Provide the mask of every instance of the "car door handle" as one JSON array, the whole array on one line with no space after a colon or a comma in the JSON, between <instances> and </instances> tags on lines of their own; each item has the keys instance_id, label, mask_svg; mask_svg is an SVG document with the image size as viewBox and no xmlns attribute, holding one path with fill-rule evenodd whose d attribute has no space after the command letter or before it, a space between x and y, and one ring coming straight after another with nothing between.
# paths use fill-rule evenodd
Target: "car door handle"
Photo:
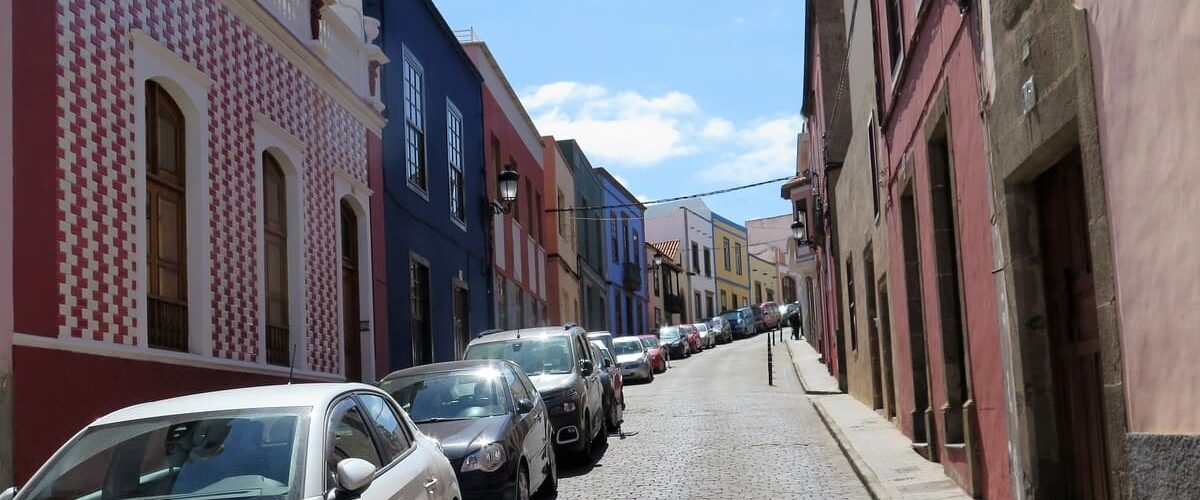
<instances>
[{"instance_id":1,"label":"car door handle","mask_svg":"<svg viewBox=\"0 0 1200 500\"><path fill-rule=\"evenodd\" d=\"M438 482L438 478L429 478L424 484L424 488L431 494L436 490L436 486Z\"/></svg>"}]
</instances>

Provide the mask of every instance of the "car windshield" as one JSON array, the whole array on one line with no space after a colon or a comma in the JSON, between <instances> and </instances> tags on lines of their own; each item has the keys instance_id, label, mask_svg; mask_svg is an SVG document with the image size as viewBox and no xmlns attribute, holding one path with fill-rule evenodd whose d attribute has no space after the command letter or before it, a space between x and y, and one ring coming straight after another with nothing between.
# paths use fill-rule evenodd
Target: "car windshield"
<instances>
[{"instance_id":1,"label":"car windshield","mask_svg":"<svg viewBox=\"0 0 1200 500\"><path fill-rule=\"evenodd\" d=\"M393 397L417 424L440 421L479 418L507 414L507 393L500 388L496 382L503 375L493 367L475 370L434 373L386 379L379 386Z\"/></svg>"},{"instance_id":2,"label":"car windshield","mask_svg":"<svg viewBox=\"0 0 1200 500\"><path fill-rule=\"evenodd\" d=\"M614 342L615 354L617 355L640 354L644 349L640 341L636 339L616 339Z\"/></svg>"},{"instance_id":3,"label":"car windshield","mask_svg":"<svg viewBox=\"0 0 1200 500\"><path fill-rule=\"evenodd\" d=\"M90 428L73 440L23 491L29 499L102 499L113 498L134 499L283 498L292 496L302 488L304 438L311 407L244 410L186 414L118 423Z\"/></svg>"},{"instance_id":4,"label":"car windshield","mask_svg":"<svg viewBox=\"0 0 1200 500\"><path fill-rule=\"evenodd\" d=\"M659 335L662 340L668 342L673 341L681 337L680 331L678 327L666 327L661 329Z\"/></svg>"},{"instance_id":5,"label":"car windshield","mask_svg":"<svg viewBox=\"0 0 1200 500\"><path fill-rule=\"evenodd\" d=\"M465 354L465 359L504 359L512 361L520 366L529 377L541 374L567 374L572 372L573 368L571 352L567 337L563 336L517 339L484 343L470 346Z\"/></svg>"},{"instance_id":6,"label":"car windshield","mask_svg":"<svg viewBox=\"0 0 1200 500\"><path fill-rule=\"evenodd\" d=\"M640 339L643 346L647 348L655 348L659 347L658 339L651 337L641 337Z\"/></svg>"}]
</instances>

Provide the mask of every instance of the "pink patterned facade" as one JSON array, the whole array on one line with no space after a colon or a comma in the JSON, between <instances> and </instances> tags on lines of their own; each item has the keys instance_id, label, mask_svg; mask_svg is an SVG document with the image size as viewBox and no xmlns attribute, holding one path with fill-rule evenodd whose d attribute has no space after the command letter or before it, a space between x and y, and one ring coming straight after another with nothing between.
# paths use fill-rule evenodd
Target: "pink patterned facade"
<instances>
[{"instance_id":1,"label":"pink patterned facade","mask_svg":"<svg viewBox=\"0 0 1200 500\"><path fill-rule=\"evenodd\" d=\"M45 361L88 359L118 357L132 376L152 376L159 387L118 398L84 397L72 404L79 420L57 418L50 434L67 437L77 426L123 404L194 390L286 380L288 367L266 366L262 324L261 215L261 130L269 130L300 153L292 160L299 192L301 262L302 358L294 361L300 378L336 380L344 373L340 204L349 197L360 210L361 234L370 234L368 173L383 122L373 89L363 93L358 79L338 74L323 62L338 56L336 43L351 39L342 20L357 2L339 0L321 10L322 42L296 32L274 13L284 4L308 6L310 2L229 0L213 1L164 0L129 2L61 0L57 2L18 2L14 37L28 42L15 64L16 121L53 126L53 144L32 142L15 149L16 218L28 227L16 229L14 285L29 284L31 294L17 301L14 358L17 397L32 406L16 412L16 422L35 420L53 409L37 407ZM138 283L146 249L139 251L144 182L138 161L144 150L139 135L144 74L158 81L155 71L138 67L168 66L204 84L204 91L183 98L200 119L189 116L185 126L204 127L206 160L186 167L203 170L202 193L193 193L189 176L188 197L199 196L207 209L188 213L188 253L206 254L200 276L188 264L189 281L202 280L201 321L205 331L188 353L168 353L145 346L145 295ZM17 477L26 477L50 449L16 437ZM185 376L208 379L208 384L188 379L173 367L195 368ZM104 386L103 367L85 379ZM369 285L357 302L372 303ZM193 238L191 224L200 224L202 239ZM358 28L369 30L373 20L360 18ZM144 53L155 55L160 61L139 60ZM358 253L370 256L369 239ZM29 101L21 101L22 90L30 91ZM368 349L360 359L374 361ZM43 436L36 441L58 443Z\"/></svg>"}]
</instances>

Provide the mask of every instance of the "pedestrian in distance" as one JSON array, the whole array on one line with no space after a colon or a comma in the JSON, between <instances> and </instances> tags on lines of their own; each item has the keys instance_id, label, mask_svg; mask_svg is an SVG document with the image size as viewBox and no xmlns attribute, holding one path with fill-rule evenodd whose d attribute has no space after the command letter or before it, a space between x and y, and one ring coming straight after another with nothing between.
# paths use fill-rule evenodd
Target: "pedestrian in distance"
<instances>
[{"instance_id":1,"label":"pedestrian in distance","mask_svg":"<svg viewBox=\"0 0 1200 500\"><path fill-rule=\"evenodd\" d=\"M800 316L798 312L788 317L789 326L790 324L792 331L792 336L793 340L800 340L800 331L801 325Z\"/></svg>"}]
</instances>

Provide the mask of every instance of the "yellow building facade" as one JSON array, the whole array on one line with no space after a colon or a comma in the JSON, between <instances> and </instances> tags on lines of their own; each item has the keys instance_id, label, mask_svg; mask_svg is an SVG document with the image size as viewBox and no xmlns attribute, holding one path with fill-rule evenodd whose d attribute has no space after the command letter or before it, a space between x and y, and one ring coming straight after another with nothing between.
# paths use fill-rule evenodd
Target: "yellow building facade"
<instances>
[{"instance_id":1,"label":"yellow building facade","mask_svg":"<svg viewBox=\"0 0 1200 500\"><path fill-rule=\"evenodd\" d=\"M712 217L715 257L717 301L719 313L748 305L752 302L750 284L751 273L748 249L747 231L745 227L713 212Z\"/></svg>"}]
</instances>

